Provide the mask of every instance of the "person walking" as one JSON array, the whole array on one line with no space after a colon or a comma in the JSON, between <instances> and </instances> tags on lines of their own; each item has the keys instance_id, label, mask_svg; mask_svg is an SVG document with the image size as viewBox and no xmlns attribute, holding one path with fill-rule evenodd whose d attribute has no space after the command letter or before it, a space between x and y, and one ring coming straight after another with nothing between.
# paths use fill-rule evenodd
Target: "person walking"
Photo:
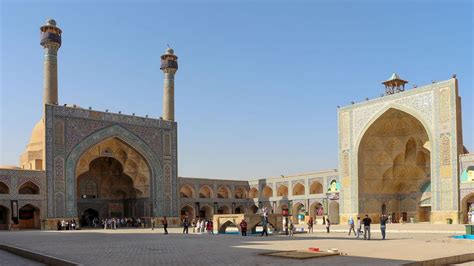
<instances>
[{"instance_id":1,"label":"person walking","mask_svg":"<svg viewBox=\"0 0 474 266\"><path fill-rule=\"evenodd\" d=\"M360 217L358 215L357 220L357 238L359 238L361 233L362 233L362 225Z\"/></svg>"},{"instance_id":2,"label":"person walking","mask_svg":"<svg viewBox=\"0 0 474 266\"><path fill-rule=\"evenodd\" d=\"M308 234L311 233L313 233L313 217L310 217L307 223L308 227Z\"/></svg>"},{"instance_id":3,"label":"person walking","mask_svg":"<svg viewBox=\"0 0 474 266\"><path fill-rule=\"evenodd\" d=\"M167 230L168 224L166 216L165 215L162 221L162 223L164 230L164 234L168 234L168 231Z\"/></svg>"},{"instance_id":4,"label":"person walking","mask_svg":"<svg viewBox=\"0 0 474 266\"><path fill-rule=\"evenodd\" d=\"M151 230L153 231L155 227L155 221L152 217L151 222Z\"/></svg>"},{"instance_id":5,"label":"person walking","mask_svg":"<svg viewBox=\"0 0 474 266\"><path fill-rule=\"evenodd\" d=\"M386 234L386 224L388 221L388 217L384 214L383 214L380 221L380 227L382 235L382 240L385 240Z\"/></svg>"},{"instance_id":6,"label":"person walking","mask_svg":"<svg viewBox=\"0 0 474 266\"><path fill-rule=\"evenodd\" d=\"M331 226L329 218L327 216L326 221L326 225L327 233L330 233L330 224Z\"/></svg>"},{"instance_id":7,"label":"person walking","mask_svg":"<svg viewBox=\"0 0 474 266\"><path fill-rule=\"evenodd\" d=\"M242 219L242 221L240 223L241 232L242 236L246 236L247 234L247 221L246 223L245 219Z\"/></svg>"},{"instance_id":8,"label":"person walking","mask_svg":"<svg viewBox=\"0 0 474 266\"><path fill-rule=\"evenodd\" d=\"M349 220L349 234L347 235L351 235L351 232L354 232L354 235L356 235L354 221L353 217L351 216Z\"/></svg>"},{"instance_id":9,"label":"person walking","mask_svg":"<svg viewBox=\"0 0 474 266\"><path fill-rule=\"evenodd\" d=\"M263 225L263 229L261 234L262 238L264 234L268 237L268 228L266 219L264 219L262 225Z\"/></svg>"},{"instance_id":10,"label":"person walking","mask_svg":"<svg viewBox=\"0 0 474 266\"><path fill-rule=\"evenodd\" d=\"M370 226L372 221L367 214L366 214L364 219L362 221L364 225L364 240L370 240L370 234L371 236L370 230Z\"/></svg>"},{"instance_id":11,"label":"person walking","mask_svg":"<svg viewBox=\"0 0 474 266\"><path fill-rule=\"evenodd\" d=\"M183 220L183 234L188 234L188 232L189 222L188 217L185 217Z\"/></svg>"}]
</instances>

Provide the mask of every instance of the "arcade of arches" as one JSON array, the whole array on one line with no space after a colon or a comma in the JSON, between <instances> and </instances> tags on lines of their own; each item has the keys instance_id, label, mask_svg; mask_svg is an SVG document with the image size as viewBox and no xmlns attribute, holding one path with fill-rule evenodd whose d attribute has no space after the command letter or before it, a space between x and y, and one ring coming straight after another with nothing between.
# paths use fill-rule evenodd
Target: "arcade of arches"
<instances>
[{"instance_id":1,"label":"arcade of arches","mask_svg":"<svg viewBox=\"0 0 474 266\"><path fill-rule=\"evenodd\" d=\"M368 214L377 221L381 212L390 215L397 221L401 218L406 221L408 217L414 217L416 221L429 221L429 206L424 206L420 204L423 194L423 186L430 182L430 144L427 132L423 126L417 119L405 112L393 109L389 109L374 122L365 133L360 143L358 154L358 171L359 181L358 185L359 195L359 213Z\"/></svg>"},{"instance_id":2,"label":"arcade of arches","mask_svg":"<svg viewBox=\"0 0 474 266\"><path fill-rule=\"evenodd\" d=\"M137 152L134 148L117 138L112 138L95 145L82 155L79 161L76 169L77 183L77 202L78 212L81 216L81 225L92 225L92 219L100 217L150 217L150 169L144 157Z\"/></svg>"}]
</instances>

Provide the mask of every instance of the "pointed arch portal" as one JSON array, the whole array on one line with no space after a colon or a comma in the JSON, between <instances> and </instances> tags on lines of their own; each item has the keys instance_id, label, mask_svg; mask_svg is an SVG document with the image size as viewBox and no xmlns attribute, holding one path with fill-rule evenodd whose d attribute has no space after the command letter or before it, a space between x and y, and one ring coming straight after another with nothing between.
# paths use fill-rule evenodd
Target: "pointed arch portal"
<instances>
[{"instance_id":1,"label":"pointed arch portal","mask_svg":"<svg viewBox=\"0 0 474 266\"><path fill-rule=\"evenodd\" d=\"M430 145L428 132L420 121L413 116L401 110L390 108L375 120L367 129L361 139L358 151L358 181L359 213L368 214L377 222L382 211L395 216L391 219L397 220L401 217L412 217L417 221L427 219L426 210L416 202L421 201L422 193L420 188L429 180L431 175L430 162ZM383 211L380 206L384 206Z\"/></svg>"}]
</instances>

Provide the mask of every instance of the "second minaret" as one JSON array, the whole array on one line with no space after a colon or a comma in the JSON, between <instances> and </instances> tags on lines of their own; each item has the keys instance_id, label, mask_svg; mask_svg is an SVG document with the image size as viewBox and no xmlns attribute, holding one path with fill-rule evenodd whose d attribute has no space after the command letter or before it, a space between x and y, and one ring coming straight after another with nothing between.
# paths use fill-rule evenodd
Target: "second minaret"
<instances>
[{"instance_id":1,"label":"second minaret","mask_svg":"<svg viewBox=\"0 0 474 266\"><path fill-rule=\"evenodd\" d=\"M61 29L56 26L56 22L52 19L48 19L45 25L40 28L41 32L41 44L44 49L44 81L43 104L58 104L58 81L57 58L57 52L61 45L61 36L62 32Z\"/></svg>"},{"instance_id":2,"label":"second minaret","mask_svg":"<svg viewBox=\"0 0 474 266\"><path fill-rule=\"evenodd\" d=\"M163 71L164 75L163 100L163 110L162 119L170 121L174 121L174 77L176 72L178 68L178 63L177 61L178 57L174 53L174 49L168 48L165 53L161 57L161 65L160 69Z\"/></svg>"}]
</instances>

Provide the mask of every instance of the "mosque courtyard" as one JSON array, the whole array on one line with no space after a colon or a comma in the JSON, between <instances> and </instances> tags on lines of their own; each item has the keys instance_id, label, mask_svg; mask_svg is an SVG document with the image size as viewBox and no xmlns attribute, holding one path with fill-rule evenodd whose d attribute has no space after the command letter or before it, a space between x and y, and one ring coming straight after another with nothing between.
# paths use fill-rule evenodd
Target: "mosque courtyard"
<instances>
[{"instance_id":1,"label":"mosque courtyard","mask_svg":"<svg viewBox=\"0 0 474 266\"><path fill-rule=\"evenodd\" d=\"M308 264L317 265L329 264L340 265L399 265L472 253L474 249L473 241L452 239L451 236L462 234L464 226L460 225L416 224L393 224L388 227L387 240L381 240L378 224L372 227L372 240L366 241L347 235L347 227L342 225L333 226L330 234L325 233L325 228L321 225L315 226L315 232L311 234L304 233L289 237L282 235L272 235L268 237L228 235L182 234L180 228L171 228L169 235L164 235L161 227L155 230L147 229L90 230L70 231L34 231L0 232L0 244L16 247L81 265L246 265L281 265L285 264L298 265ZM317 247L323 250L337 248L343 255L322 258L300 259L279 258L261 255L274 251L300 250L305 251L311 247ZM0 265L39 265L37 261L28 260L0 249Z\"/></svg>"}]
</instances>

